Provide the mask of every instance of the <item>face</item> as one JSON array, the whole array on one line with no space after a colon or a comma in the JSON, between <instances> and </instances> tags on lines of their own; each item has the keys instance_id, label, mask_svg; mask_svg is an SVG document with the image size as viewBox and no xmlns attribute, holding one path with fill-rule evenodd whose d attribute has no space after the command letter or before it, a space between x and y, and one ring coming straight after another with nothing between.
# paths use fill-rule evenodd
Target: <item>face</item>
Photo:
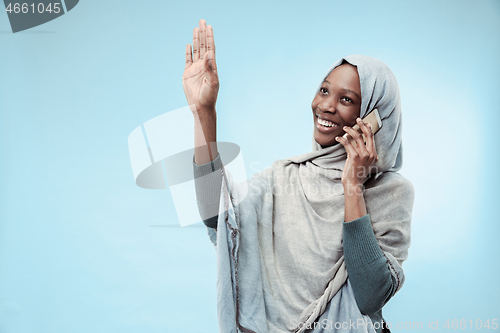
<instances>
[{"instance_id":1,"label":"face","mask_svg":"<svg viewBox=\"0 0 500 333\"><path fill-rule=\"evenodd\" d=\"M356 123L356 119L360 116L361 100L361 93L359 76L356 67L349 64L344 64L335 68L323 82L319 91L312 102L312 106L314 122L314 138L323 148L340 143L334 139L338 136L342 136L346 132L342 129L345 125L352 127Z\"/></svg>"}]
</instances>

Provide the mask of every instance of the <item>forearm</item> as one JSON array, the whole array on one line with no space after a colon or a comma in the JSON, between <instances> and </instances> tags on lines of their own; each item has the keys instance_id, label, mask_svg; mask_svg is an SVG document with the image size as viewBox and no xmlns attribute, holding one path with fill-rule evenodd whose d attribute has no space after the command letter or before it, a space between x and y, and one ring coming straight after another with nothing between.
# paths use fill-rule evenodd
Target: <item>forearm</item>
<instances>
[{"instance_id":1,"label":"forearm","mask_svg":"<svg viewBox=\"0 0 500 333\"><path fill-rule=\"evenodd\" d=\"M194 125L195 164L202 165L214 160L218 155L216 135L216 111L214 109L209 111L197 110L193 111Z\"/></svg>"},{"instance_id":2,"label":"forearm","mask_svg":"<svg viewBox=\"0 0 500 333\"><path fill-rule=\"evenodd\" d=\"M349 222L359 218L367 214L366 206L363 194L362 187L364 185L344 185L345 212L344 221Z\"/></svg>"}]
</instances>

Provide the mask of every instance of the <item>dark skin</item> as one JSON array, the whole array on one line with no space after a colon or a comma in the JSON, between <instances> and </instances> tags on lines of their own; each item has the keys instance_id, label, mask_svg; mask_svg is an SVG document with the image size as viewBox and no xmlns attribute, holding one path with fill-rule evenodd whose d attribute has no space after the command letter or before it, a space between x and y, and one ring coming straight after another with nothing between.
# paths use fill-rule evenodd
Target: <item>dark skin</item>
<instances>
[{"instance_id":1,"label":"dark skin","mask_svg":"<svg viewBox=\"0 0 500 333\"><path fill-rule=\"evenodd\" d=\"M345 222L352 221L367 214L362 188L364 178L368 175L370 168L378 161L371 125L365 123L359 118L361 105L361 93L359 75L355 66L348 64L343 64L332 71L322 84L312 103L314 123L314 138L323 148L341 143L346 150L347 158L342 177L342 183L344 187L345 205ZM362 135L351 127L357 123L366 137L366 145L363 141ZM357 147L353 146L350 141L342 137L346 132L356 141ZM334 125L331 127L325 127L318 123L328 121L327 125Z\"/></svg>"},{"instance_id":2,"label":"dark skin","mask_svg":"<svg viewBox=\"0 0 500 333\"><path fill-rule=\"evenodd\" d=\"M317 115L323 119L331 121L339 125L335 127L325 128L314 125L314 138L323 148L340 143L335 140L335 136L341 136L345 133L343 126L353 126L360 115L361 101L361 93L359 77L356 67L349 64L345 64L335 68L324 81L321 86L311 105L315 123L317 119Z\"/></svg>"}]
</instances>

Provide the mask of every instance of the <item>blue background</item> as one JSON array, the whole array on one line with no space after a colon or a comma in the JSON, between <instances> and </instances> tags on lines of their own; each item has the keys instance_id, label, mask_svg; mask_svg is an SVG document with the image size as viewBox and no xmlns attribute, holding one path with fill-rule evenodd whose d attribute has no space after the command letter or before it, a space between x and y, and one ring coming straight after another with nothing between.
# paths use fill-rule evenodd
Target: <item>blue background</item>
<instances>
[{"instance_id":1,"label":"blue background","mask_svg":"<svg viewBox=\"0 0 500 333\"><path fill-rule=\"evenodd\" d=\"M82 0L69 14L24 32L12 34L5 11L0 18L0 332L217 332L215 251L203 227L180 228L169 190L146 190L135 186L126 141L132 130L153 117L186 105L181 82L186 44L192 43L192 31L202 17L213 26L221 85L218 102L218 140L240 144L249 177L279 159L311 151L312 115L310 104L322 76L335 60L347 54L365 54L385 61L393 71L400 85L403 111L404 176L411 180L416 190L409 258L404 264L406 279L403 289L384 307L384 318L392 324L422 322L425 332L429 322L438 322L439 330L445 332L445 320L485 321L500 318L498 185L500 58L500 1L336 1L238 2L198 1L109 1Z\"/></svg>"}]
</instances>

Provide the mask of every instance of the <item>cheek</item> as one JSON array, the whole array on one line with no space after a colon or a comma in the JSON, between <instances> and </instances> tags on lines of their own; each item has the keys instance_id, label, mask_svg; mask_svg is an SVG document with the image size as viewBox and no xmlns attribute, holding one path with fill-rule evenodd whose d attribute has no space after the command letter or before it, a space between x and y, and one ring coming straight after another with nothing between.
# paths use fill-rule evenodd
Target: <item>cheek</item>
<instances>
[{"instance_id":1,"label":"cheek","mask_svg":"<svg viewBox=\"0 0 500 333\"><path fill-rule=\"evenodd\" d=\"M320 99L318 96L319 95L316 95L311 104L311 106L313 109L317 107L319 103Z\"/></svg>"},{"instance_id":2,"label":"cheek","mask_svg":"<svg viewBox=\"0 0 500 333\"><path fill-rule=\"evenodd\" d=\"M359 116L359 112L360 111L356 112L356 109L350 108L343 108L341 112L339 109L339 114L344 123L348 124L352 124L356 122L356 120Z\"/></svg>"}]
</instances>

